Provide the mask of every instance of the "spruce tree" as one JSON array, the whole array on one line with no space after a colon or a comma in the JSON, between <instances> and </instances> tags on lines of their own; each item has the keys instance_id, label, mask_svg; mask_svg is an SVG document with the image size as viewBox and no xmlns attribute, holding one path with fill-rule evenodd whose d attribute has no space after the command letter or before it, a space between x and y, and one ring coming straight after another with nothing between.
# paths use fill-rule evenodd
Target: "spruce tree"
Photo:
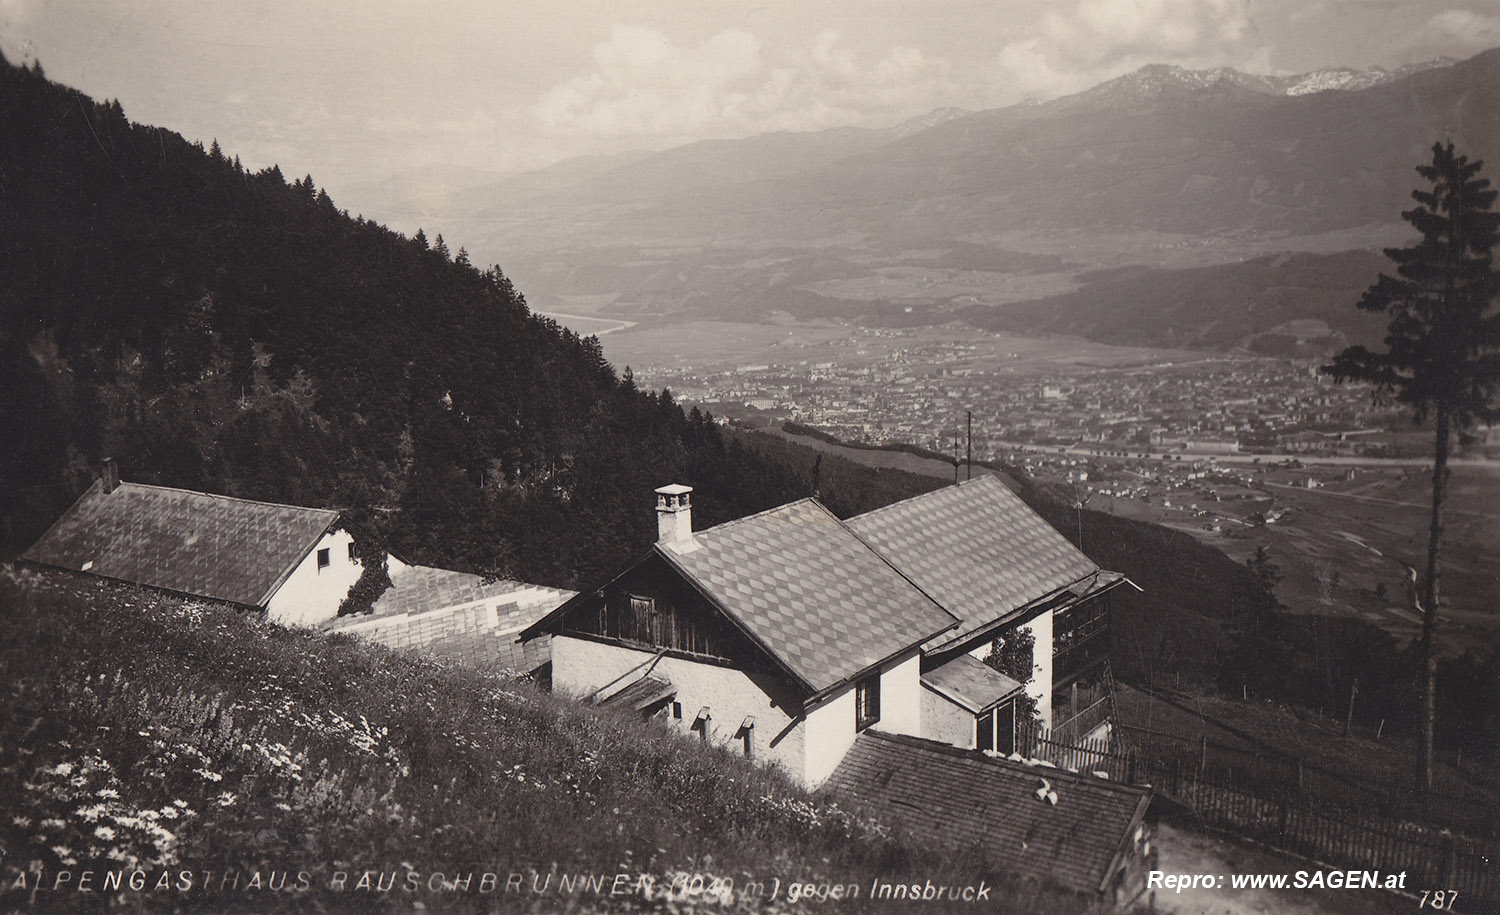
<instances>
[{"instance_id":1,"label":"spruce tree","mask_svg":"<svg viewBox=\"0 0 1500 915\"><path fill-rule=\"evenodd\" d=\"M1373 382L1377 403L1389 398L1412 408L1417 423L1434 417L1435 443L1431 514L1425 579L1420 589L1413 585L1413 599L1420 603L1422 619L1420 646L1423 668L1423 735L1417 763L1418 790L1431 790L1436 709L1436 641L1443 514L1451 441L1456 432L1462 445L1475 420L1490 421L1500 417L1493 404L1500 385L1500 315L1493 310L1500 284L1491 256L1500 238L1500 215L1491 210L1497 194L1479 174L1482 163L1455 154L1452 143L1434 145L1431 164L1416 169L1432 188L1412 191L1418 206L1401 214L1423 237L1413 245L1384 251L1396 266L1396 278L1383 274L1365 292L1357 307L1391 315L1383 353L1356 346L1347 348L1322 370L1336 379Z\"/></svg>"}]
</instances>

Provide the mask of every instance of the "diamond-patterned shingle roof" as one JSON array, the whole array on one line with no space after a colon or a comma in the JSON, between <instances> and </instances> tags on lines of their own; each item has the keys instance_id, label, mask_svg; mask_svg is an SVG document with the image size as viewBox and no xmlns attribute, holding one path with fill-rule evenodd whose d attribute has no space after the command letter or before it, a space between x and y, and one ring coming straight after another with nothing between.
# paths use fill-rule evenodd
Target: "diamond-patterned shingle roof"
<instances>
[{"instance_id":1,"label":"diamond-patterned shingle roof","mask_svg":"<svg viewBox=\"0 0 1500 915\"><path fill-rule=\"evenodd\" d=\"M1099 571L1099 567L994 476L982 476L955 486L950 486L851 518L848 525L936 601L963 621L961 628L943 637L943 643L954 641L1022 607Z\"/></svg>"},{"instance_id":2,"label":"diamond-patterned shingle roof","mask_svg":"<svg viewBox=\"0 0 1500 915\"><path fill-rule=\"evenodd\" d=\"M123 483L107 494L98 480L22 557L27 560L193 595L251 606L264 606L281 584L339 517L336 511L275 504L143 484Z\"/></svg>"},{"instance_id":3,"label":"diamond-patterned shingle roof","mask_svg":"<svg viewBox=\"0 0 1500 915\"><path fill-rule=\"evenodd\" d=\"M868 730L860 735L828 781L827 787L871 805L922 839L952 848L977 849L995 866L1020 876L1053 881L1081 892L1099 894L1118 852L1134 852L1134 830L1146 808L1152 791L1060 769L1023 764L924 740ZM1058 796L1055 806L1035 796L1043 778Z\"/></svg>"},{"instance_id":4,"label":"diamond-patterned shingle roof","mask_svg":"<svg viewBox=\"0 0 1500 915\"><path fill-rule=\"evenodd\" d=\"M784 664L816 691L824 690L953 626L955 619L902 576L815 499L806 499L694 533L696 548L684 551L658 545L657 551L702 588Z\"/></svg>"}]
</instances>

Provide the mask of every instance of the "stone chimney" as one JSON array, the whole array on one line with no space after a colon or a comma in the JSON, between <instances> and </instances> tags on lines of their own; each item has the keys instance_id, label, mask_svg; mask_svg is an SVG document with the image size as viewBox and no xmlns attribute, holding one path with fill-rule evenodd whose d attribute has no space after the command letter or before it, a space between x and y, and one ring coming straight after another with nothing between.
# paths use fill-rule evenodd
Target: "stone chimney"
<instances>
[{"instance_id":1,"label":"stone chimney","mask_svg":"<svg viewBox=\"0 0 1500 915\"><path fill-rule=\"evenodd\" d=\"M695 547L692 528L690 498L692 487L679 484L671 484L655 490L657 497L656 511L658 515L659 531L658 543L672 547L679 551L688 551Z\"/></svg>"},{"instance_id":2,"label":"stone chimney","mask_svg":"<svg viewBox=\"0 0 1500 915\"><path fill-rule=\"evenodd\" d=\"M117 489L121 483L117 462L112 458L104 458L101 467L102 491L107 494L111 493Z\"/></svg>"}]
</instances>

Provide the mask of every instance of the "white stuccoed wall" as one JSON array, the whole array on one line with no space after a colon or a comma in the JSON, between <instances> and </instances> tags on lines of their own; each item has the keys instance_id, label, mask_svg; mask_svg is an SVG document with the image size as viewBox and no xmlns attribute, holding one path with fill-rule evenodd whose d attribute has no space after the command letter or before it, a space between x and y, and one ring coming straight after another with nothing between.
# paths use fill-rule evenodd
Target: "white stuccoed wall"
<instances>
[{"instance_id":1,"label":"white stuccoed wall","mask_svg":"<svg viewBox=\"0 0 1500 915\"><path fill-rule=\"evenodd\" d=\"M362 572L362 565L349 557L349 546L353 538L347 531L337 530L324 535L272 597L267 606L269 619L286 625L313 626L336 617L338 608ZM317 566L317 554L320 549L330 549L330 566L320 570Z\"/></svg>"},{"instance_id":2,"label":"white stuccoed wall","mask_svg":"<svg viewBox=\"0 0 1500 915\"><path fill-rule=\"evenodd\" d=\"M732 668L662 656L651 673L669 681L677 688L676 700L682 704L683 719L667 721L687 732L701 707L708 706L711 713L708 740L740 749L739 727L748 715L756 720L752 733L752 758L779 765L797 780L804 779L805 723L796 725L772 746L772 741L794 722L785 709L772 705L770 697L742 672ZM590 695L625 674L649 663L655 653L561 635L552 638L553 688L581 698Z\"/></svg>"},{"instance_id":3,"label":"white stuccoed wall","mask_svg":"<svg viewBox=\"0 0 1500 915\"><path fill-rule=\"evenodd\" d=\"M1052 611L1048 610L1022 627L1032 633L1034 639L1033 666L1033 677L1026 685L1026 692L1037 701L1038 711L1044 726L1050 729L1052 721L1052 691L1053 669L1052 659L1053 647L1053 626Z\"/></svg>"},{"instance_id":4,"label":"white stuccoed wall","mask_svg":"<svg viewBox=\"0 0 1500 915\"><path fill-rule=\"evenodd\" d=\"M922 730L919 736L969 749L975 747L975 715L934 691L923 687L923 706Z\"/></svg>"},{"instance_id":5,"label":"white stuccoed wall","mask_svg":"<svg viewBox=\"0 0 1500 915\"><path fill-rule=\"evenodd\" d=\"M855 685L850 685L807 713L807 756L804 782L815 788L828 778L852 746L856 737ZM922 710L919 652L913 651L881 671L881 716L871 729L920 737Z\"/></svg>"},{"instance_id":6,"label":"white stuccoed wall","mask_svg":"<svg viewBox=\"0 0 1500 915\"><path fill-rule=\"evenodd\" d=\"M751 753L757 760L775 763L804 784L815 788L830 776L856 738L853 683L808 712L799 724L784 709L771 704L771 698L740 670L671 657L662 657L651 672L674 683L684 719L670 723L687 730L702 707L709 706L711 717L708 739L736 749L740 748L739 727L747 716L755 717ZM559 691L581 697L590 695L626 674L649 663L655 653L561 635L552 641L553 685ZM881 720L872 727L889 732L918 736L921 726L920 657L915 651L881 671Z\"/></svg>"}]
</instances>

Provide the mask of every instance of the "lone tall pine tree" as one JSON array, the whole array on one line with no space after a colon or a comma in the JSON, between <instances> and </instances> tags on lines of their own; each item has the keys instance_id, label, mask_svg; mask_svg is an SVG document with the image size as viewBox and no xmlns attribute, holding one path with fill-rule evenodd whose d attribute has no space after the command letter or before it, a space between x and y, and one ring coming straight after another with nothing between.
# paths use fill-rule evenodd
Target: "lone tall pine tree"
<instances>
[{"instance_id":1,"label":"lone tall pine tree","mask_svg":"<svg viewBox=\"0 0 1500 915\"><path fill-rule=\"evenodd\" d=\"M1423 236L1416 245L1384 251L1396 266L1397 278L1382 274L1364 294L1357 307L1391 314L1384 352L1373 352L1360 345L1343 350L1323 371L1337 379L1373 382L1377 400L1391 397L1413 409L1418 423L1432 416L1436 432L1429 542L1425 578L1420 588L1412 584L1422 610L1423 732L1417 767L1419 790L1432 788L1436 677L1436 636L1444 501L1451 441L1456 432L1461 439L1476 420L1491 421L1500 417L1493 404L1500 381L1500 315L1493 310L1500 285L1491 255L1500 239L1500 215L1490 211L1498 193L1479 174L1482 163L1455 154L1453 144L1434 144L1431 164L1416 167L1432 188L1412 191L1418 206L1401 214Z\"/></svg>"}]
</instances>

